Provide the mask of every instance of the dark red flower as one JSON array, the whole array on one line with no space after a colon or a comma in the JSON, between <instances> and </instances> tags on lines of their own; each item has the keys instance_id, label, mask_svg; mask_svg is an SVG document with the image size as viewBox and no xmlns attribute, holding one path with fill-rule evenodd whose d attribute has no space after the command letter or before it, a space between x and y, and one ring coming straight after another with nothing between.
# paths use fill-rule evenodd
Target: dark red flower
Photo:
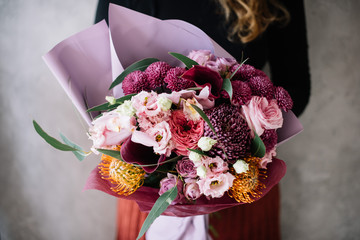
<instances>
[{"instance_id":1,"label":"dark red flower","mask_svg":"<svg viewBox=\"0 0 360 240\"><path fill-rule=\"evenodd\" d=\"M140 71L135 71L130 73L124 78L124 79L122 83L122 88L125 95L142 92L142 90L147 91L151 90L150 89L150 87L149 82L145 73Z\"/></svg>"},{"instance_id":2,"label":"dark red flower","mask_svg":"<svg viewBox=\"0 0 360 240\"><path fill-rule=\"evenodd\" d=\"M182 78L188 80L193 81L197 87L203 87L207 86L209 87L211 92L210 96L214 98L219 98L220 94L222 88L223 80L219 73L208 68L203 66L197 65L196 65L190 69L183 74Z\"/></svg>"},{"instance_id":3,"label":"dark red flower","mask_svg":"<svg viewBox=\"0 0 360 240\"><path fill-rule=\"evenodd\" d=\"M165 155L158 155L154 153L154 151L152 147L148 147L138 143L133 142L129 137L122 145L120 150L121 156L125 162L133 164L145 165L149 165L151 164L153 166L147 166L142 167L146 172L151 173L155 171L160 163L164 161L166 157Z\"/></svg>"},{"instance_id":4,"label":"dark red flower","mask_svg":"<svg viewBox=\"0 0 360 240\"><path fill-rule=\"evenodd\" d=\"M167 73L165 79L164 77L164 82L167 83L167 88L173 91L180 91L195 86L194 82L182 78L181 75L186 71L184 68L178 67L177 67L170 69Z\"/></svg>"}]
</instances>

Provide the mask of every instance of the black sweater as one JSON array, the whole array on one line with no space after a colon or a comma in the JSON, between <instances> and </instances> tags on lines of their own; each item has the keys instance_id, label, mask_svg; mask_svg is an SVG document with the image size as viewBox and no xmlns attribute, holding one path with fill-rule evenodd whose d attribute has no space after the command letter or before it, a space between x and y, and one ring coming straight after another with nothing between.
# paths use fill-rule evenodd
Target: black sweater
<instances>
[{"instance_id":1,"label":"black sweater","mask_svg":"<svg viewBox=\"0 0 360 240\"><path fill-rule=\"evenodd\" d=\"M275 24L269 26L266 32L253 41L246 44L230 42L227 38L227 33L223 18L219 11L216 1L212 0L182 0L180 1L170 0L99 0L96 16L96 22L101 21L103 19L108 19L108 7L110 2L162 19L180 19L188 22L200 28L239 61L243 53L245 58L250 58L246 63L252 65L259 69L263 68L266 62L270 64L271 78L275 85L284 87L292 96L294 103L293 112L298 116L303 112L309 100L310 94L310 79L308 59L308 50L306 34L306 26L303 0L282 1L284 5L290 13L291 17L289 24L284 27L281 27Z\"/></svg>"}]
</instances>

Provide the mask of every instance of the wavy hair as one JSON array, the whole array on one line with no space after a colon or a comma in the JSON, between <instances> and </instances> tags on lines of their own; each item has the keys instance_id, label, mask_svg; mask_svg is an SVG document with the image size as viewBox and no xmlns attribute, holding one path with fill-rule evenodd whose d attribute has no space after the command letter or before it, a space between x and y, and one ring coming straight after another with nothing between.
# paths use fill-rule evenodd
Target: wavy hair
<instances>
[{"instance_id":1,"label":"wavy hair","mask_svg":"<svg viewBox=\"0 0 360 240\"><path fill-rule=\"evenodd\" d=\"M244 43L250 42L266 30L269 25L274 22L278 22L285 25L290 21L290 15L286 8L276 0L217 0L221 6L228 26L228 39L231 41L235 41L239 40Z\"/></svg>"}]
</instances>

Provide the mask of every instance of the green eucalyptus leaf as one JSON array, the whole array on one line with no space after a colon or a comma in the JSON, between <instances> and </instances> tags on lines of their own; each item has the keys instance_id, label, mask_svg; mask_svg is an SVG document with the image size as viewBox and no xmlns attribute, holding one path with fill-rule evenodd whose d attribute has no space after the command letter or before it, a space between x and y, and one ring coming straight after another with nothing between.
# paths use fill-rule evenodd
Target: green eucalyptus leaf
<instances>
[{"instance_id":1,"label":"green eucalyptus leaf","mask_svg":"<svg viewBox=\"0 0 360 240\"><path fill-rule=\"evenodd\" d=\"M71 141L61 133L60 132L60 136L64 142L66 144L76 149L78 149L77 151L73 151L74 154L79 161L80 161L84 160L87 155L83 149L79 146Z\"/></svg>"},{"instance_id":2,"label":"green eucalyptus leaf","mask_svg":"<svg viewBox=\"0 0 360 240\"><path fill-rule=\"evenodd\" d=\"M266 150L266 148L263 142L260 137L259 137L255 131L254 130L255 136L252 140L251 146L251 150L252 156L261 158L265 156Z\"/></svg>"},{"instance_id":3,"label":"green eucalyptus leaf","mask_svg":"<svg viewBox=\"0 0 360 240\"><path fill-rule=\"evenodd\" d=\"M198 154L207 156L207 154L202 151L197 149L193 149L187 148L188 150L194 152Z\"/></svg>"},{"instance_id":4,"label":"green eucalyptus leaf","mask_svg":"<svg viewBox=\"0 0 360 240\"><path fill-rule=\"evenodd\" d=\"M186 68L189 69L195 65L200 65L197 62L181 54L173 52L169 52L170 55L176 58L185 64Z\"/></svg>"},{"instance_id":5,"label":"green eucalyptus leaf","mask_svg":"<svg viewBox=\"0 0 360 240\"><path fill-rule=\"evenodd\" d=\"M226 91L229 95L231 101L233 94L233 90L231 82L229 78L225 78L223 81L222 89Z\"/></svg>"},{"instance_id":6,"label":"green eucalyptus leaf","mask_svg":"<svg viewBox=\"0 0 360 240\"><path fill-rule=\"evenodd\" d=\"M176 197L178 193L177 186L176 184L174 187L170 189L159 197L152 208L149 214L145 220L140 231L138 235L137 240L141 238L145 233L157 217L159 217L167 208Z\"/></svg>"},{"instance_id":7,"label":"green eucalyptus leaf","mask_svg":"<svg viewBox=\"0 0 360 240\"><path fill-rule=\"evenodd\" d=\"M39 125L34 119L33 121L33 125L37 133L49 144L53 147L59 150L64 151L77 151L79 150L66 144L61 143L61 142L54 138L48 135Z\"/></svg>"},{"instance_id":8,"label":"green eucalyptus leaf","mask_svg":"<svg viewBox=\"0 0 360 240\"><path fill-rule=\"evenodd\" d=\"M143 59L134 63L128 67L114 80L109 89L110 90L122 82L127 75L132 72L138 70L143 71L151 64L160 60L156 59L157 58L146 58L144 59Z\"/></svg>"},{"instance_id":9,"label":"green eucalyptus leaf","mask_svg":"<svg viewBox=\"0 0 360 240\"><path fill-rule=\"evenodd\" d=\"M246 59L243 61L241 63L238 67L232 74L229 79L230 81L232 79L237 72L241 67L248 59L249 58Z\"/></svg>"},{"instance_id":10,"label":"green eucalyptus leaf","mask_svg":"<svg viewBox=\"0 0 360 240\"><path fill-rule=\"evenodd\" d=\"M120 151L113 150L101 149L95 149L99 152L112 157L120 160L123 161L122 157L121 156Z\"/></svg>"},{"instance_id":11,"label":"green eucalyptus leaf","mask_svg":"<svg viewBox=\"0 0 360 240\"><path fill-rule=\"evenodd\" d=\"M193 104L190 105L199 113L199 114L203 119L209 126L215 135L216 135L215 129L214 128L211 123L209 119L203 111L202 109L201 109L197 106Z\"/></svg>"}]
</instances>

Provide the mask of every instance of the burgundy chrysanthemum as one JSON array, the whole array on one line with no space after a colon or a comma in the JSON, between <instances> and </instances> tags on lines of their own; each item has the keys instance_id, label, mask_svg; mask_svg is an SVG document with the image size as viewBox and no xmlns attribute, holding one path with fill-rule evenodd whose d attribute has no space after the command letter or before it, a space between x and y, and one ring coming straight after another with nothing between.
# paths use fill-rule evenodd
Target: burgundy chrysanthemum
<instances>
[{"instance_id":1,"label":"burgundy chrysanthemum","mask_svg":"<svg viewBox=\"0 0 360 240\"><path fill-rule=\"evenodd\" d=\"M242 81L237 80L231 82L233 90L233 96L231 102L233 105L238 106L247 104L251 99L252 95L252 94L251 90L249 86L246 82L242 82Z\"/></svg>"},{"instance_id":2,"label":"burgundy chrysanthemum","mask_svg":"<svg viewBox=\"0 0 360 240\"><path fill-rule=\"evenodd\" d=\"M293 105L293 103L292 99L290 95L285 89L281 87L277 87L275 91L275 97L277 101L279 107L285 111L286 112L291 109L292 109Z\"/></svg>"},{"instance_id":3,"label":"burgundy chrysanthemum","mask_svg":"<svg viewBox=\"0 0 360 240\"><path fill-rule=\"evenodd\" d=\"M164 62L155 62L151 64L150 64L145 71L146 75L147 75L148 79L151 89L154 89L161 86L165 77L167 72L171 67L168 63Z\"/></svg>"},{"instance_id":4,"label":"burgundy chrysanthemum","mask_svg":"<svg viewBox=\"0 0 360 240\"><path fill-rule=\"evenodd\" d=\"M122 88L125 95L131 94L134 93L138 93L142 91L142 90L147 91L151 90L150 89L149 80L148 82L147 77L145 73L140 71L135 71L133 72L132 72L125 77L122 83Z\"/></svg>"},{"instance_id":5,"label":"burgundy chrysanthemum","mask_svg":"<svg viewBox=\"0 0 360 240\"><path fill-rule=\"evenodd\" d=\"M265 130L263 134L260 137L262 140L266 148L266 152L268 152L270 151L274 148L277 143L277 135L276 130L272 129L268 130Z\"/></svg>"},{"instance_id":6,"label":"burgundy chrysanthemum","mask_svg":"<svg viewBox=\"0 0 360 240\"><path fill-rule=\"evenodd\" d=\"M238 71L237 71L232 79L233 80L239 80L247 82L248 81L253 77L260 76L265 77L266 75L263 71L259 70L252 66L251 65L243 64ZM230 69L230 73L232 74L240 65L241 64L234 64Z\"/></svg>"},{"instance_id":7,"label":"burgundy chrysanthemum","mask_svg":"<svg viewBox=\"0 0 360 240\"><path fill-rule=\"evenodd\" d=\"M207 124L205 124L204 129L204 135L213 139L217 140L217 142L208 153L212 156L219 156L225 160L227 156L228 161L233 162L245 156L249 155L250 151L250 144L251 140L250 133L250 129L247 123L242 117L240 113L240 108L232 105L226 104L222 104L218 106L208 110L205 112L214 128L215 128L216 136Z\"/></svg>"},{"instance_id":8,"label":"burgundy chrysanthemum","mask_svg":"<svg viewBox=\"0 0 360 240\"><path fill-rule=\"evenodd\" d=\"M256 96L265 97L269 100L273 99L274 97L275 92L275 88L273 84L270 79L267 76L263 77L258 76L250 78L249 83L250 89L251 87L252 94Z\"/></svg>"},{"instance_id":9,"label":"burgundy chrysanthemum","mask_svg":"<svg viewBox=\"0 0 360 240\"><path fill-rule=\"evenodd\" d=\"M171 68L167 73L165 79L164 77L164 82L167 83L167 88L173 91L180 91L191 87L195 87L195 85L193 81L190 81L186 79L181 78L181 76L186 70L186 69L179 67L174 67L176 68Z\"/></svg>"}]
</instances>

